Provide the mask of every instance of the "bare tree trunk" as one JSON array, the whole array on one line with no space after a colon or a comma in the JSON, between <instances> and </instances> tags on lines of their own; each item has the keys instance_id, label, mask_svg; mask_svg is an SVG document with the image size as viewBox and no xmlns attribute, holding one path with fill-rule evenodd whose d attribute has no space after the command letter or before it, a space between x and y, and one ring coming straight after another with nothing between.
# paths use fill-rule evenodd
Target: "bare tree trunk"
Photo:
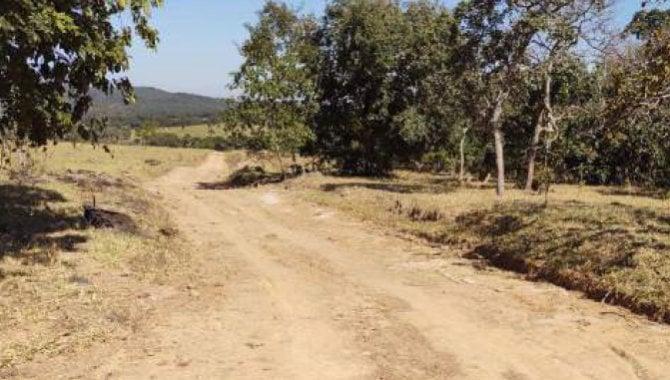
<instances>
[{"instance_id":1,"label":"bare tree trunk","mask_svg":"<svg viewBox=\"0 0 670 380\"><path fill-rule=\"evenodd\" d=\"M501 129L502 128L498 127L494 129L494 140L496 156L497 179L496 192L497 196L499 200L503 200L505 193L505 174L504 151L504 147L503 134Z\"/></svg>"},{"instance_id":2,"label":"bare tree trunk","mask_svg":"<svg viewBox=\"0 0 670 380\"><path fill-rule=\"evenodd\" d=\"M501 120L503 108L503 105L508 95L508 91L501 91L497 96L490 122L493 130L497 173L497 182L496 193L499 200L503 200L505 193L505 172L504 149L504 139Z\"/></svg>"},{"instance_id":3,"label":"bare tree trunk","mask_svg":"<svg viewBox=\"0 0 670 380\"><path fill-rule=\"evenodd\" d=\"M9 155L8 154L8 149L4 140L0 140L0 172L6 166L8 159Z\"/></svg>"},{"instance_id":4,"label":"bare tree trunk","mask_svg":"<svg viewBox=\"0 0 670 380\"><path fill-rule=\"evenodd\" d=\"M286 174L282 156L280 151L276 151L275 154L275 156L280 167L280 169L282 176L285 176Z\"/></svg>"},{"instance_id":5,"label":"bare tree trunk","mask_svg":"<svg viewBox=\"0 0 670 380\"><path fill-rule=\"evenodd\" d=\"M549 176L547 175L545 186L545 194L544 206L547 207L549 202L549 194L551 183L550 179L549 181ZM548 167L548 154L545 154L544 164L545 168L545 170L549 170ZM549 150L551 143L547 142L546 146L545 146L547 150ZM547 153L549 152L544 152Z\"/></svg>"},{"instance_id":6,"label":"bare tree trunk","mask_svg":"<svg viewBox=\"0 0 670 380\"><path fill-rule=\"evenodd\" d=\"M24 148L22 148L17 151L18 159L19 171L22 173L26 172L28 167L28 157L26 152Z\"/></svg>"},{"instance_id":7,"label":"bare tree trunk","mask_svg":"<svg viewBox=\"0 0 670 380\"><path fill-rule=\"evenodd\" d=\"M542 108L539 114L536 122L535 129L528 155L528 168L526 186L526 190L532 190L532 185L534 180L535 162L542 132L546 132L550 133L556 131L556 118L554 115L551 96L552 96L551 89L553 79L552 74L554 64L552 56L544 74L544 92ZM552 51L552 55L560 50L561 45L557 45L555 51Z\"/></svg>"},{"instance_id":8,"label":"bare tree trunk","mask_svg":"<svg viewBox=\"0 0 670 380\"><path fill-rule=\"evenodd\" d=\"M541 111L536 123L533 136L531 140L530 146L528 152L528 157L527 178L525 186L525 191L530 191L533 189L533 185L535 174L535 168L537 153L539 148L540 138L542 130L542 123L543 115L544 111Z\"/></svg>"},{"instance_id":9,"label":"bare tree trunk","mask_svg":"<svg viewBox=\"0 0 670 380\"><path fill-rule=\"evenodd\" d=\"M464 181L465 173L465 146L468 130L469 132L469 127L463 129L463 134L460 143L460 163L459 182L463 182Z\"/></svg>"}]
</instances>

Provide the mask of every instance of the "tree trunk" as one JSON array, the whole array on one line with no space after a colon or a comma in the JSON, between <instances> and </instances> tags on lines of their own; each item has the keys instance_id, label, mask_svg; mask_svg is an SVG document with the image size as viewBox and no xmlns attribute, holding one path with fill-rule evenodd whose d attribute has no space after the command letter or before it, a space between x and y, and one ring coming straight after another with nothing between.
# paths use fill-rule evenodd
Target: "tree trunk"
<instances>
[{"instance_id":1,"label":"tree trunk","mask_svg":"<svg viewBox=\"0 0 670 380\"><path fill-rule=\"evenodd\" d=\"M26 172L29 165L28 162L28 156L24 148L20 148L17 153L18 159L18 164L19 170L22 174Z\"/></svg>"},{"instance_id":2,"label":"tree trunk","mask_svg":"<svg viewBox=\"0 0 670 380\"><path fill-rule=\"evenodd\" d=\"M467 135L469 128L464 128L462 137L460 143L460 163L459 182L463 182L464 181L465 173L465 146Z\"/></svg>"},{"instance_id":3,"label":"tree trunk","mask_svg":"<svg viewBox=\"0 0 670 380\"><path fill-rule=\"evenodd\" d=\"M6 145L4 140L0 140L0 170L4 169L4 168L7 164L9 154L7 153L9 150Z\"/></svg>"},{"instance_id":4,"label":"tree trunk","mask_svg":"<svg viewBox=\"0 0 670 380\"><path fill-rule=\"evenodd\" d=\"M532 138L528 152L527 173L527 178L525 186L525 190L529 191L533 190L533 186L537 153L539 148L540 139L542 128L542 120L544 111L541 111L536 122L534 133Z\"/></svg>"},{"instance_id":5,"label":"tree trunk","mask_svg":"<svg viewBox=\"0 0 670 380\"><path fill-rule=\"evenodd\" d=\"M496 160L497 176L497 182L496 193L499 200L503 200L505 193L505 172L504 149L504 139L501 120L503 108L503 105L508 95L508 91L503 91L498 94L490 121L493 131Z\"/></svg>"},{"instance_id":6,"label":"tree trunk","mask_svg":"<svg viewBox=\"0 0 670 380\"><path fill-rule=\"evenodd\" d=\"M556 131L556 119L553 112L551 94L552 86L552 73L554 65L553 60L550 60L547 68L544 74L544 94L542 108L539 114L536 122L534 134L528 154L528 168L526 186L526 190L531 191L534 179L535 165L536 158L542 132L550 133ZM552 142L548 140L546 145L548 151Z\"/></svg>"},{"instance_id":7,"label":"tree trunk","mask_svg":"<svg viewBox=\"0 0 670 380\"><path fill-rule=\"evenodd\" d=\"M276 159L279 165L282 176L285 176L286 174L286 173L283 161L282 155L280 151L276 151L275 154Z\"/></svg>"},{"instance_id":8,"label":"tree trunk","mask_svg":"<svg viewBox=\"0 0 670 380\"><path fill-rule=\"evenodd\" d=\"M504 146L503 135L502 131L500 127L496 127L494 130L494 140L496 156L497 180L496 193L499 200L503 200L505 193L505 174L504 151Z\"/></svg>"}]
</instances>

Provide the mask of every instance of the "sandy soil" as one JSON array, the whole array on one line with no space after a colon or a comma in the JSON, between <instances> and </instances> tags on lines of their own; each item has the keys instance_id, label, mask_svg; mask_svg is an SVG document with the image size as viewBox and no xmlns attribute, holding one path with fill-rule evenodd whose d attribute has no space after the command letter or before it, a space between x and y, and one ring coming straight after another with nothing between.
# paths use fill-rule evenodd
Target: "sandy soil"
<instances>
[{"instance_id":1,"label":"sandy soil","mask_svg":"<svg viewBox=\"0 0 670 380\"><path fill-rule=\"evenodd\" d=\"M81 355L38 362L20 372L24 378L137 379L421 379L667 379L670 373L670 327L645 321L620 309L582 299L576 294L545 284L529 283L505 272L476 270L467 261L449 257L437 249L391 235L372 226L298 200L295 195L278 187L224 191L199 190L197 183L219 179L227 169L222 155L213 154L200 168L180 168L148 186L167 203L180 229L193 243L198 279L184 296L184 291L156 299L157 318L149 329L126 341L99 346Z\"/></svg>"}]
</instances>

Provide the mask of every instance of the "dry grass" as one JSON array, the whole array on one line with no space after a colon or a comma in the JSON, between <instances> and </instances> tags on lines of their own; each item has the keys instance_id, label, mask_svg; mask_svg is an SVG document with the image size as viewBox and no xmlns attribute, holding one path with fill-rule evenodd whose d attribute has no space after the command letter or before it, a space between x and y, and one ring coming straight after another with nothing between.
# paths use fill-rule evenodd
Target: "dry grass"
<instances>
[{"instance_id":1,"label":"dry grass","mask_svg":"<svg viewBox=\"0 0 670 380\"><path fill-rule=\"evenodd\" d=\"M115 177L128 177L136 181L141 181L157 177L178 166L192 166L202 161L209 152L205 150L131 146L118 145L109 147L111 153L107 153L100 147L95 147L85 144L75 145L64 143L50 148L45 152L39 151L32 152L37 172L62 172L68 169L88 170L103 173Z\"/></svg>"},{"instance_id":2,"label":"dry grass","mask_svg":"<svg viewBox=\"0 0 670 380\"><path fill-rule=\"evenodd\" d=\"M292 188L301 190L306 199L351 213L361 218L423 238L433 243L449 245L451 251L490 263L497 266L525 273L532 279L550 281L569 288L583 291L592 298L624 306L654 319L670 322L670 199L629 189L564 186L554 186L549 196L549 204L545 206L544 197L512 189L503 204L497 204L493 189L475 186L463 188L445 177L401 172L394 179L380 180L311 176L292 182Z\"/></svg>"},{"instance_id":3,"label":"dry grass","mask_svg":"<svg viewBox=\"0 0 670 380\"><path fill-rule=\"evenodd\" d=\"M222 126L217 125L209 126L205 124L199 125L194 125L182 127L163 127L158 130L161 133L169 133L174 134L180 137L185 137L187 134L191 137L202 138L218 136L226 136L226 133Z\"/></svg>"},{"instance_id":4,"label":"dry grass","mask_svg":"<svg viewBox=\"0 0 670 380\"><path fill-rule=\"evenodd\" d=\"M137 183L163 174L172 167L199 163L207 153L202 151L137 147L111 147L114 158L100 149L83 146L60 145L44 153L33 154L37 162L26 185L0 177L0 337L0 371L28 361L38 355L55 355L85 348L94 342L123 337L134 332L151 310L141 296L154 287L188 281L188 256L186 247L178 235L174 237L174 228L157 198L145 192ZM91 191L95 192L97 206L129 214L139 224L139 232L132 234L114 231L85 229L81 220L82 205L91 202ZM66 171L85 174L82 181L72 182L64 180ZM102 178L104 183L95 183Z\"/></svg>"}]
</instances>

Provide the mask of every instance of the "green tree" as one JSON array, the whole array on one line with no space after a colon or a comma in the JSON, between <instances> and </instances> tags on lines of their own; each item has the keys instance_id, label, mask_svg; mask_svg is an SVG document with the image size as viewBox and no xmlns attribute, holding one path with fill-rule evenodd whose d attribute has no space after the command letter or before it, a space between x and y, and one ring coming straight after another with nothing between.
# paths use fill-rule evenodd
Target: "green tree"
<instances>
[{"instance_id":1,"label":"green tree","mask_svg":"<svg viewBox=\"0 0 670 380\"><path fill-rule=\"evenodd\" d=\"M497 195L502 200L505 190L504 125L505 107L509 102L511 94L523 84L523 72L528 66L528 53L533 40L540 36L555 33L557 16L563 12L582 3L582 0L473 0L460 3L456 12L461 25L460 30L463 36L462 51L460 55L464 72L475 76L478 102L485 117L485 125L493 135L497 175ZM602 1L594 0L593 4L598 7Z\"/></svg>"},{"instance_id":2,"label":"green tree","mask_svg":"<svg viewBox=\"0 0 670 380\"><path fill-rule=\"evenodd\" d=\"M322 56L319 83L320 110L315 127L319 155L335 161L343 172L364 175L387 175L397 164L405 164L432 150L444 149L454 123L455 109L450 92L454 88L449 63L453 52L455 20L447 9L430 1L415 1L403 6L397 1L339 0L331 3L327 8L319 39Z\"/></svg>"},{"instance_id":3,"label":"green tree","mask_svg":"<svg viewBox=\"0 0 670 380\"><path fill-rule=\"evenodd\" d=\"M624 51L606 57L602 63L605 72L603 81L605 101L602 119L597 131L599 136L598 163L606 181L613 183L633 183L651 186L667 186L670 182L669 158L670 154L670 131L668 124L670 97L670 12L649 7L653 4L648 4L643 10L637 13L625 31L625 35L633 35L640 40L640 45L627 47ZM663 1L652 2L658 4Z\"/></svg>"},{"instance_id":4,"label":"green tree","mask_svg":"<svg viewBox=\"0 0 670 380\"><path fill-rule=\"evenodd\" d=\"M582 68L580 60L572 53L578 44L595 47L602 51L601 30L605 22L603 18L610 4L601 0L587 0L565 1L558 3L556 8L541 18L543 32L536 35L531 42L530 53L532 71L530 76L535 76L540 85L539 96L535 96L534 127L528 153L525 190L531 190L534 182L536 158L544 135L545 155L550 150L552 143L560 133L560 124L571 115L572 108L582 105L578 98L570 96L570 92L579 88L579 84L565 79L578 77ZM555 106L558 100L561 109L557 110ZM545 171L551 170L545 166Z\"/></svg>"},{"instance_id":5,"label":"green tree","mask_svg":"<svg viewBox=\"0 0 670 380\"><path fill-rule=\"evenodd\" d=\"M325 158L334 160L342 172L366 175L383 175L391 170L394 162L403 152L405 144L394 126L398 126L399 119L393 120L401 114L395 103L393 85L398 66L399 53L405 32L402 11L398 5L390 1L350 0L337 0L328 5L320 32L319 44L321 48L322 62L318 80L320 109L315 125L318 153Z\"/></svg>"},{"instance_id":6,"label":"green tree","mask_svg":"<svg viewBox=\"0 0 670 380\"><path fill-rule=\"evenodd\" d=\"M314 61L317 55L317 47L314 43L314 35L316 31L316 22L310 17L300 17L284 3L268 1L259 13L259 22L255 25L246 25L250 36L240 49L244 62L239 71L234 74L234 82L230 88L243 91L239 101L225 116L225 125L232 132L239 135L252 136L262 142L262 146L274 152L283 171L282 154L290 153L295 154L312 139L312 132L309 124L315 111L314 94L315 90L314 71Z\"/></svg>"},{"instance_id":7,"label":"green tree","mask_svg":"<svg viewBox=\"0 0 670 380\"><path fill-rule=\"evenodd\" d=\"M505 170L503 128L503 109L515 84L520 79L520 68L526 58L526 53L531 40L539 31L539 27L531 21L532 4L525 9L515 2L500 0L474 0L460 3L457 9L457 15L462 26L461 31L464 37L461 55L465 72L474 72L478 77L478 94L486 121L486 127L493 133L497 175L497 193L499 198L504 197L505 185Z\"/></svg>"},{"instance_id":8,"label":"green tree","mask_svg":"<svg viewBox=\"0 0 670 380\"><path fill-rule=\"evenodd\" d=\"M136 130L136 135L139 140L141 144L147 144L149 139L155 136L158 132L159 124L154 120L144 120Z\"/></svg>"},{"instance_id":9,"label":"green tree","mask_svg":"<svg viewBox=\"0 0 670 380\"><path fill-rule=\"evenodd\" d=\"M151 8L162 4L162 0L107 0L103 1L75 0L13 0L0 2L0 139L4 145L11 143L21 145L29 143L35 146L44 146L50 141L57 141L76 128L84 138L95 139L98 123L88 126L80 122L92 104L89 92L93 87L108 94L116 90L121 92L127 101L131 101L133 96L131 82L121 74L129 68L129 58L127 48L131 45L133 34L137 34L150 48L155 48L158 42L158 33L149 23ZM112 19L115 15L123 15L131 20L130 26L116 27Z\"/></svg>"},{"instance_id":10,"label":"green tree","mask_svg":"<svg viewBox=\"0 0 670 380\"><path fill-rule=\"evenodd\" d=\"M393 89L400 115L394 119L401 137L407 144L407 157L445 155L452 156L457 144L466 142L460 138L466 133L470 126L463 95L465 90L455 74L451 62L458 58L454 56L458 35L455 31L456 25L453 15L448 9L434 2L428 1L416 1L408 4L404 12L405 32L398 53L399 57ZM465 169L465 158L462 154L462 173Z\"/></svg>"}]
</instances>

